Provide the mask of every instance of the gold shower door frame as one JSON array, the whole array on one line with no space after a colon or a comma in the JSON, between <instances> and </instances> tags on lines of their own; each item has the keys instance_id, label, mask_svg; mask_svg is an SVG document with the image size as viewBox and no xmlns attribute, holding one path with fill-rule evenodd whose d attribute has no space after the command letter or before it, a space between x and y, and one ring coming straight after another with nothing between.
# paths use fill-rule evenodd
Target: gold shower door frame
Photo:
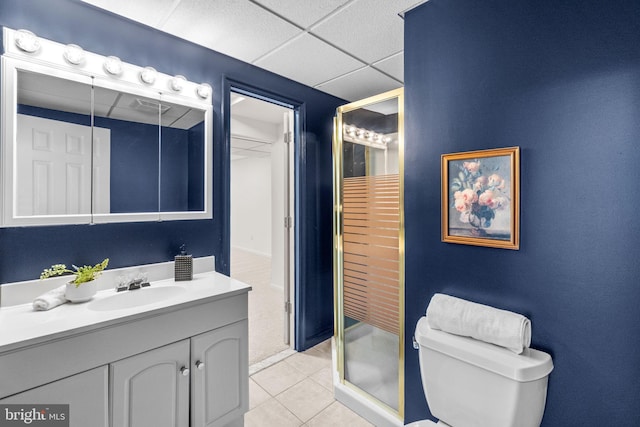
<instances>
[{"instance_id":1,"label":"gold shower door frame","mask_svg":"<svg viewBox=\"0 0 640 427\"><path fill-rule=\"evenodd\" d=\"M400 88L339 107L334 122L333 149L333 175L334 215L333 222L334 244L333 257L334 289L334 333L337 352L337 365L340 382L372 402L385 409L402 420L404 416L404 300L404 241L404 120L404 89ZM398 221L398 321L397 325L398 341L398 411L345 379L345 348L344 276L344 227L343 220L344 208L343 147L344 140L343 135L343 114L374 104L397 98L398 106Z\"/></svg>"}]
</instances>

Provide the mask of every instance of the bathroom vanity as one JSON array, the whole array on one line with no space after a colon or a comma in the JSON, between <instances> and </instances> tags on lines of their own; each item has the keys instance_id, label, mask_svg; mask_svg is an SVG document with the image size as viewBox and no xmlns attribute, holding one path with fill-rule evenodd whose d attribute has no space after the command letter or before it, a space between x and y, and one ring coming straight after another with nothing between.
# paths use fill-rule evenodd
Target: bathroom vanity
<instances>
[{"instance_id":1,"label":"bathroom vanity","mask_svg":"<svg viewBox=\"0 0 640 427\"><path fill-rule=\"evenodd\" d=\"M244 413L248 410L248 349L247 296L250 286L215 272L195 274L193 281L176 283L173 279L156 281L147 288L116 293L114 289L101 290L90 302L79 304L66 304L45 312L34 312L29 302L0 308L0 404L69 404L71 427L179 426L192 427L242 426Z\"/></svg>"}]
</instances>

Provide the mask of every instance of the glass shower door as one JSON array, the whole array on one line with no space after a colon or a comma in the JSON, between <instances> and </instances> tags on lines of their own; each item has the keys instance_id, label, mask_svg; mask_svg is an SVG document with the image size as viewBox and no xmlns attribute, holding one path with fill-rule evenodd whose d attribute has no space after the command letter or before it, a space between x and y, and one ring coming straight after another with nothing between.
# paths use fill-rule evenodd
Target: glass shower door
<instances>
[{"instance_id":1,"label":"glass shower door","mask_svg":"<svg viewBox=\"0 0 640 427\"><path fill-rule=\"evenodd\" d=\"M404 282L403 169L403 93L401 89L337 108L334 140L334 271L336 302L336 338L338 353L338 367L341 382L362 392L373 401L401 417L403 410L403 305Z\"/></svg>"}]
</instances>

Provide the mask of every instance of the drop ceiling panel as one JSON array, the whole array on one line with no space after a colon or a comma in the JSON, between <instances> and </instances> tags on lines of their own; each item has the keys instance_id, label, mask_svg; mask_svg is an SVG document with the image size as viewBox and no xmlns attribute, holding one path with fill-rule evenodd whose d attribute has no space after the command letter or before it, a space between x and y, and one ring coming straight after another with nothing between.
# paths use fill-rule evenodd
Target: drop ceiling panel
<instances>
[{"instance_id":1,"label":"drop ceiling panel","mask_svg":"<svg viewBox=\"0 0 640 427\"><path fill-rule=\"evenodd\" d=\"M350 101L355 101L377 94L401 87L403 85L370 67L367 67L339 78L325 84L319 85L318 89Z\"/></svg>"},{"instance_id":2,"label":"drop ceiling panel","mask_svg":"<svg viewBox=\"0 0 640 427\"><path fill-rule=\"evenodd\" d=\"M380 70L386 73L395 78L399 81L404 81L404 58L403 51L399 53L394 55L381 61L372 64L375 68Z\"/></svg>"},{"instance_id":3,"label":"drop ceiling panel","mask_svg":"<svg viewBox=\"0 0 640 427\"><path fill-rule=\"evenodd\" d=\"M229 1L225 0L181 0L171 15L161 29L204 46L247 62L251 62L258 57L282 44L299 33L298 28L260 7L246 0Z\"/></svg>"},{"instance_id":4,"label":"drop ceiling panel","mask_svg":"<svg viewBox=\"0 0 640 427\"><path fill-rule=\"evenodd\" d=\"M351 54L368 63L373 63L397 53L403 50L403 41L404 21L398 14L417 2L414 0L374 0L364 1L353 1L340 12L313 28L313 33L335 45L339 46Z\"/></svg>"},{"instance_id":5,"label":"drop ceiling panel","mask_svg":"<svg viewBox=\"0 0 640 427\"><path fill-rule=\"evenodd\" d=\"M316 0L255 0L255 2L260 4L289 20L302 27L307 28L338 9L342 6L349 2L349 0L324 0L320 1Z\"/></svg>"},{"instance_id":6,"label":"drop ceiling panel","mask_svg":"<svg viewBox=\"0 0 640 427\"><path fill-rule=\"evenodd\" d=\"M303 34L280 48L255 62L255 65L284 76L312 87L336 77L363 67L365 64L349 56L311 35Z\"/></svg>"},{"instance_id":7,"label":"drop ceiling panel","mask_svg":"<svg viewBox=\"0 0 640 427\"><path fill-rule=\"evenodd\" d=\"M82 0L85 2L123 16L150 26L158 26L171 11L178 0L110 0Z\"/></svg>"},{"instance_id":8,"label":"drop ceiling panel","mask_svg":"<svg viewBox=\"0 0 640 427\"><path fill-rule=\"evenodd\" d=\"M353 100L354 93L370 96L380 92L380 88L399 87L403 80L403 33L404 21L397 15L429 0L82 0L94 5L238 59L261 67L344 99ZM355 75L368 76L374 71L362 66L371 65L382 72L382 76L373 76L371 81L354 79L350 72L361 70ZM395 80L393 85L388 79Z\"/></svg>"}]
</instances>

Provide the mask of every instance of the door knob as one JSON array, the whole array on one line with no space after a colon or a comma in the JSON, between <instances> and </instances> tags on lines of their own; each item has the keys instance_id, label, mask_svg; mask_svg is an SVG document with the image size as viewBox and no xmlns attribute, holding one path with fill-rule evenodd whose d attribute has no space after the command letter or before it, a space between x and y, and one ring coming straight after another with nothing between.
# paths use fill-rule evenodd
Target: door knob
<instances>
[{"instance_id":1,"label":"door knob","mask_svg":"<svg viewBox=\"0 0 640 427\"><path fill-rule=\"evenodd\" d=\"M196 361L195 365L198 370L203 370L205 366L205 363L201 361L197 360L199 361Z\"/></svg>"},{"instance_id":2,"label":"door knob","mask_svg":"<svg viewBox=\"0 0 640 427\"><path fill-rule=\"evenodd\" d=\"M190 372L189 368L185 367L183 367L180 369L180 373L184 376L188 376Z\"/></svg>"}]
</instances>

